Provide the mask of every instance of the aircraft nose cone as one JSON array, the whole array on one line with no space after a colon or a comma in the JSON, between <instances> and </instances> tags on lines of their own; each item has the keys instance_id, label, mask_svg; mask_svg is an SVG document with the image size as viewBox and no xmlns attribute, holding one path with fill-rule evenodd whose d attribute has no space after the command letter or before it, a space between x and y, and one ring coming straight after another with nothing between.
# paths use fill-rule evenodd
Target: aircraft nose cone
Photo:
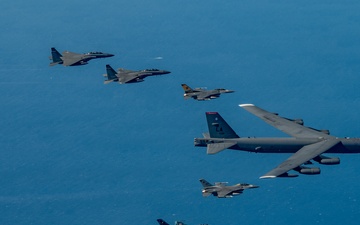
<instances>
[{"instance_id":1,"label":"aircraft nose cone","mask_svg":"<svg viewBox=\"0 0 360 225\"><path fill-rule=\"evenodd\" d=\"M251 185L250 188L259 188L260 186L255 185Z\"/></svg>"},{"instance_id":2,"label":"aircraft nose cone","mask_svg":"<svg viewBox=\"0 0 360 225\"><path fill-rule=\"evenodd\" d=\"M113 57L115 55L113 54L107 54L107 57Z\"/></svg>"},{"instance_id":3,"label":"aircraft nose cone","mask_svg":"<svg viewBox=\"0 0 360 225\"><path fill-rule=\"evenodd\" d=\"M226 93L232 93L236 91L233 90L226 90Z\"/></svg>"},{"instance_id":4,"label":"aircraft nose cone","mask_svg":"<svg viewBox=\"0 0 360 225\"><path fill-rule=\"evenodd\" d=\"M164 74L168 74L172 72L164 70L163 72Z\"/></svg>"}]
</instances>

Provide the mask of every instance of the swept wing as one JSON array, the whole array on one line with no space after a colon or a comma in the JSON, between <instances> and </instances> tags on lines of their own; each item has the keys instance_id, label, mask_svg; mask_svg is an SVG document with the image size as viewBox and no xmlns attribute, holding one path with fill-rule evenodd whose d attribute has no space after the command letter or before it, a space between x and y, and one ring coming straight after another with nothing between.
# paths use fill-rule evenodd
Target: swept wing
<instances>
[{"instance_id":1,"label":"swept wing","mask_svg":"<svg viewBox=\"0 0 360 225\"><path fill-rule=\"evenodd\" d=\"M144 78L151 75L151 73L142 73L131 71L133 72L127 71L123 73L124 72L122 72L118 74L120 83L125 83L136 82L143 81Z\"/></svg>"},{"instance_id":2,"label":"swept wing","mask_svg":"<svg viewBox=\"0 0 360 225\"><path fill-rule=\"evenodd\" d=\"M273 113L268 112L262 109L251 104L243 104L239 106L241 107L263 120L267 123L276 128L291 136L298 138L319 138L319 142L312 144L304 146L289 158L282 163L277 167L261 177L259 178L274 178L280 176L286 176L288 171L299 167L303 164L321 154L327 151L337 145L342 144L339 140L334 137L319 131L306 127L288 119L283 118Z\"/></svg>"},{"instance_id":3,"label":"swept wing","mask_svg":"<svg viewBox=\"0 0 360 225\"><path fill-rule=\"evenodd\" d=\"M75 53L67 51L65 51L64 53L63 51L63 56L61 57L63 61L63 65L65 66L69 66L74 65L80 63L84 64L91 59L96 58L95 56L88 55Z\"/></svg>"},{"instance_id":4,"label":"swept wing","mask_svg":"<svg viewBox=\"0 0 360 225\"><path fill-rule=\"evenodd\" d=\"M260 177L261 178L274 178L285 174L290 170L294 169L300 166L306 162L327 151L333 147L342 143L337 139L332 139L326 140L326 139L316 143L304 146L298 151L282 163L277 167L266 174Z\"/></svg>"},{"instance_id":5,"label":"swept wing","mask_svg":"<svg viewBox=\"0 0 360 225\"><path fill-rule=\"evenodd\" d=\"M219 198L223 198L227 196L233 197L230 195L234 192L236 192L240 194L244 192L243 191L242 189L233 190L227 189L223 189L219 191L218 190L217 194Z\"/></svg>"},{"instance_id":6,"label":"swept wing","mask_svg":"<svg viewBox=\"0 0 360 225\"><path fill-rule=\"evenodd\" d=\"M197 97L198 100L207 100L213 98L217 98L221 95L219 94L212 94L208 91L201 91L203 92L198 92Z\"/></svg>"},{"instance_id":7,"label":"swept wing","mask_svg":"<svg viewBox=\"0 0 360 225\"><path fill-rule=\"evenodd\" d=\"M268 112L252 104L241 104L239 106L263 120L267 123L276 128L291 136L299 138L311 138L318 137L329 138L333 136L331 136L325 133L306 127L288 119L283 118L273 113Z\"/></svg>"}]
</instances>

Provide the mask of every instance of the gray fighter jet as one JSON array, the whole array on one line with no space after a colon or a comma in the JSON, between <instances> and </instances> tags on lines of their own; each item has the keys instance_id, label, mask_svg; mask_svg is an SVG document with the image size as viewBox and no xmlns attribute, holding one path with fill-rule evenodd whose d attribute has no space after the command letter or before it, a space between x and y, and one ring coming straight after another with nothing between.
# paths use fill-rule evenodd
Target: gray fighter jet
<instances>
[{"instance_id":1,"label":"gray fighter jet","mask_svg":"<svg viewBox=\"0 0 360 225\"><path fill-rule=\"evenodd\" d=\"M51 47L51 54L53 55L48 58L53 61L50 64L50 66L59 65L57 64L62 64L65 66L75 66L84 65L88 64L88 61L92 59L99 58L105 58L114 56L113 54L98 52L91 52L82 54L65 51L61 54L53 47L52 49Z\"/></svg>"},{"instance_id":2,"label":"gray fighter jet","mask_svg":"<svg viewBox=\"0 0 360 225\"><path fill-rule=\"evenodd\" d=\"M186 84L181 84L181 85L184 90L184 99L186 100L190 98L191 98L195 99L199 101L208 100L214 99L220 97L220 94L225 93L233 93L234 91L221 88L212 90L207 90L203 88L197 88L193 89L191 88Z\"/></svg>"},{"instance_id":3,"label":"gray fighter jet","mask_svg":"<svg viewBox=\"0 0 360 225\"><path fill-rule=\"evenodd\" d=\"M131 83L135 83L144 81L144 77L145 78L149 76L159 75L163 75L171 73L170 71L155 69L148 69L137 71L127 70L120 68L119 68L117 72L109 65L106 65L106 68L107 74L102 75L108 79L104 81L104 84L107 84L111 82L119 82L120 84Z\"/></svg>"},{"instance_id":4,"label":"gray fighter jet","mask_svg":"<svg viewBox=\"0 0 360 225\"><path fill-rule=\"evenodd\" d=\"M160 225L170 225L162 219L157 219L157 221L159 224ZM186 225L186 224L180 221L175 221L175 225Z\"/></svg>"},{"instance_id":5,"label":"gray fighter jet","mask_svg":"<svg viewBox=\"0 0 360 225\"><path fill-rule=\"evenodd\" d=\"M157 219L157 221L159 224L160 225L170 225L162 219ZM184 222L180 221L175 221L175 225L186 225ZM209 225L207 224L199 224L202 225Z\"/></svg>"},{"instance_id":6,"label":"gray fighter jet","mask_svg":"<svg viewBox=\"0 0 360 225\"><path fill-rule=\"evenodd\" d=\"M290 138L249 138L251 137L240 138L221 116L216 112L206 112L209 133L204 134L204 138L195 138L194 142L195 146L207 147L207 154L214 154L226 149L230 149L237 150L260 153L294 153L291 157L286 160L277 167L259 178L292 177L296 177L296 174L289 174L288 171L294 170L302 174L306 174L311 175L316 174L320 174L320 169L316 167L310 168L303 165L312 164L311 160L315 161L321 164L330 165L340 164L340 160L337 156L332 158L322 155L324 153L360 153L360 138L340 138L330 135L329 130L319 130L309 127L305 127L302 119L290 119L282 117L275 113L268 112L252 104L242 104L241 107L263 120L267 123L276 128L293 137Z\"/></svg>"},{"instance_id":7,"label":"gray fighter jet","mask_svg":"<svg viewBox=\"0 0 360 225\"><path fill-rule=\"evenodd\" d=\"M244 183L242 184L238 184L231 186L226 186L227 182L216 182L215 185L214 185L210 183L204 179L200 179L200 183L201 183L203 187L202 192L203 197L207 197L212 194L213 195L219 198L230 198L237 195L242 194L245 189L258 188L259 186Z\"/></svg>"}]
</instances>

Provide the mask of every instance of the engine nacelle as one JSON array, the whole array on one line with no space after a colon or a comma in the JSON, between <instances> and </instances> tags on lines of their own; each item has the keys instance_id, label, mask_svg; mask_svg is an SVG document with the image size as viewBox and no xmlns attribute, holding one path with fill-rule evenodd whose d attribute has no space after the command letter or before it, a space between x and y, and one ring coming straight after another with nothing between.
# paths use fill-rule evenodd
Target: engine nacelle
<instances>
[{"instance_id":1,"label":"engine nacelle","mask_svg":"<svg viewBox=\"0 0 360 225\"><path fill-rule=\"evenodd\" d=\"M307 128L309 128L316 131L324 133L328 135L330 135L330 131L328 130L321 130L310 127Z\"/></svg>"},{"instance_id":2,"label":"engine nacelle","mask_svg":"<svg viewBox=\"0 0 360 225\"><path fill-rule=\"evenodd\" d=\"M315 161L321 164L329 165L333 165L340 164L340 159L337 157L331 158L323 156L319 155L321 156L319 156L315 158L314 157L314 161Z\"/></svg>"},{"instance_id":3,"label":"engine nacelle","mask_svg":"<svg viewBox=\"0 0 360 225\"><path fill-rule=\"evenodd\" d=\"M330 131L328 130L320 130L321 132L326 134L329 135L330 135Z\"/></svg>"},{"instance_id":4,"label":"engine nacelle","mask_svg":"<svg viewBox=\"0 0 360 225\"><path fill-rule=\"evenodd\" d=\"M309 175L313 175L320 174L321 170L320 172L320 168L315 168L317 167L313 168L308 168L304 167L302 168L298 171L299 173Z\"/></svg>"},{"instance_id":5,"label":"engine nacelle","mask_svg":"<svg viewBox=\"0 0 360 225\"><path fill-rule=\"evenodd\" d=\"M283 117L283 118L298 124L300 125L304 125L304 123L303 119L291 119Z\"/></svg>"}]
</instances>

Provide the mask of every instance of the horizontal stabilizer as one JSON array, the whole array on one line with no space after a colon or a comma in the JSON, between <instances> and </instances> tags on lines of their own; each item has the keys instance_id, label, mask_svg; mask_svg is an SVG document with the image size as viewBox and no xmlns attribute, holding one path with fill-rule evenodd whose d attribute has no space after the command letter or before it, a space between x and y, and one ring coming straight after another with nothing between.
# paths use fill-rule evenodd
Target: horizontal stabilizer
<instances>
[{"instance_id":1,"label":"horizontal stabilizer","mask_svg":"<svg viewBox=\"0 0 360 225\"><path fill-rule=\"evenodd\" d=\"M105 79L104 84L108 84L114 81L115 80L106 80Z\"/></svg>"},{"instance_id":2,"label":"horizontal stabilizer","mask_svg":"<svg viewBox=\"0 0 360 225\"><path fill-rule=\"evenodd\" d=\"M203 137L208 139L209 137L210 139L210 134L208 133L203 133L203 135L202 133Z\"/></svg>"},{"instance_id":3,"label":"horizontal stabilizer","mask_svg":"<svg viewBox=\"0 0 360 225\"><path fill-rule=\"evenodd\" d=\"M224 143L220 143L208 144L207 147L207 154L215 154L221 151L231 147L237 144L233 142L222 142Z\"/></svg>"},{"instance_id":4,"label":"horizontal stabilizer","mask_svg":"<svg viewBox=\"0 0 360 225\"><path fill-rule=\"evenodd\" d=\"M213 193L207 192L202 192L202 196L205 197L207 197L211 195Z\"/></svg>"},{"instance_id":5,"label":"horizontal stabilizer","mask_svg":"<svg viewBox=\"0 0 360 225\"><path fill-rule=\"evenodd\" d=\"M54 66L62 63L63 62L54 62L50 63L50 66Z\"/></svg>"}]
</instances>

